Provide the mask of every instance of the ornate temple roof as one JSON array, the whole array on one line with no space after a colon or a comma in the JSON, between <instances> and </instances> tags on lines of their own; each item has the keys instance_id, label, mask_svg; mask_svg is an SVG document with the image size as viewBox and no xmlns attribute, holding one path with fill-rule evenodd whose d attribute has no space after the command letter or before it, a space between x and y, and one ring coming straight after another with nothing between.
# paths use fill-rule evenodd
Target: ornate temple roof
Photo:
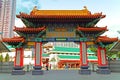
<instances>
[{"instance_id":1,"label":"ornate temple roof","mask_svg":"<svg viewBox=\"0 0 120 80\"><path fill-rule=\"evenodd\" d=\"M22 28L16 27L15 26L14 31L18 31L24 33L38 33L43 30L45 30L45 27L37 28L30 28L24 27Z\"/></svg>"},{"instance_id":2,"label":"ornate temple roof","mask_svg":"<svg viewBox=\"0 0 120 80\"><path fill-rule=\"evenodd\" d=\"M89 28L79 27L76 29L84 32L96 32L99 31L97 32L102 31L107 31L108 30L107 27L108 26L104 27L91 27Z\"/></svg>"},{"instance_id":3,"label":"ornate temple roof","mask_svg":"<svg viewBox=\"0 0 120 80\"><path fill-rule=\"evenodd\" d=\"M16 16L19 18L23 17L26 18L99 18L99 17L103 18L106 16L101 14L103 13L97 13L91 14L91 13L84 5L84 9L80 10L38 10L35 6L33 9L30 13L31 14L21 13L18 15Z\"/></svg>"},{"instance_id":4,"label":"ornate temple roof","mask_svg":"<svg viewBox=\"0 0 120 80\"><path fill-rule=\"evenodd\" d=\"M20 37L15 37L11 38L5 38L1 40L4 42L10 43L8 42L15 43L24 42L25 41L24 38Z\"/></svg>"},{"instance_id":5,"label":"ornate temple roof","mask_svg":"<svg viewBox=\"0 0 120 80\"><path fill-rule=\"evenodd\" d=\"M98 37L99 38L95 41L97 42L101 42L106 43L118 41L118 38L110 38L106 36L102 36Z\"/></svg>"},{"instance_id":6,"label":"ornate temple roof","mask_svg":"<svg viewBox=\"0 0 120 80\"><path fill-rule=\"evenodd\" d=\"M24 13L19 13L21 14L17 15L17 18L22 18L20 17L27 18L103 18L106 16L101 14L103 13L90 14L88 15L81 15L78 10L78 12L76 11L75 10L76 14L74 13L73 15L72 12L75 12L71 10L72 11L66 11L65 12L69 14L63 14L65 15L58 13L51 15L46 14L45 16L45 14L43 15L39 14L41 15L31 15ZM54 12L52 9L51 13L53 11L54 14L55 10ZM47 13L47 11L45 11L46 13ZM48 10L48 14L49 12ZM78 14L79 12L79 16ZM57 13L57 10L56 11ZM59 13L59 10L58 11ZM42 11L41 12L42 14ZM44 11L43 10L43 12L44 12ZM62 14L62 11L61 12ZM71 13L71 14L70 15L70 13ZM64 11L63 11L63 12L64 12Z\"/></svg>"}]
</instances>

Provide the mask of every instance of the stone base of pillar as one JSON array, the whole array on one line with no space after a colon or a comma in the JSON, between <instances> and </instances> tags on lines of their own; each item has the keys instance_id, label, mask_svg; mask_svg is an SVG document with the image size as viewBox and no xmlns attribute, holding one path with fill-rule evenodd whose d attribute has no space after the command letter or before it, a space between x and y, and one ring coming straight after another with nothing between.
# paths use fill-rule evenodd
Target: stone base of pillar
<instances>
[{"instance_id":1,"label":"stone base of pillar","mask_svg":"<svg viewBox=\"0 0 120 80\"><path fill-rule=\"evenodd\" d=\"M98 68L96 72L99 74L110 74L111 72L109 68L107 67L109 66L98 66Z\"/></svg>"},{"instance_id":2,"label":"stone base of pillar","mask_svg":"<svg viewBox=\"0 0 120 80\"><path fill-rule=\"evenodd\" d=\"M22 69L25 67L16 66L16 68L15 66L13 71L12 69L12 75L24 75L25 73L26 72Z\"/></svg>"},{"instance_id":3,"label":"stone base of pillar","mask_svg":"<svg viewBox=\"0 0 120 80\"><path fill-rule=\"evenodd\" d=\"M90 75L91 74L91 70L87 69L81 69L80 71L79 69L79 74L86 75Z\"/></svg>"},{"instance_id":4,"label":"stone base of pillar","mask_svg":"<svg viewBox=\"0 0 120 80\"><path fill-rule=\"evenodd\" d=\"M79 70L79 74L86 75L90 75L91 74L91 70L87 68L89 67L87 66L81 66L81 69Z\"/></svg>"},{"instance_id":5,"label":"stone base of pillar","mask_svg":"<svg viewBox=\"0 0 120 80\"><path fill-rule=\"evenodd\" d=\"M44 71L40 69L42 69L42 66L34 66L33 68L35 69L32 71L32 75L43 75L44 73Z\"/></svg>"},{"instance_id":6,"label":"stone base of pillar","mask_svg":"<svg viewBox=\"0 0 120 80\"><path fill-rule=\"evenodd\" d=\"M32 73L32 75L43 75L44 73L44 71L42 70L33 70Z\"/></svg>"},{"instance_id":7,"label":"stone base of pillar","mask_svg":"<svg viewBox=\"0 0 120 80\"><path fill-rule=\"evenodd\" d=\"M12 75L24 75L25 73L25 71L23 70L13 70L12 73Z\"/></svg>"}]
</instances>

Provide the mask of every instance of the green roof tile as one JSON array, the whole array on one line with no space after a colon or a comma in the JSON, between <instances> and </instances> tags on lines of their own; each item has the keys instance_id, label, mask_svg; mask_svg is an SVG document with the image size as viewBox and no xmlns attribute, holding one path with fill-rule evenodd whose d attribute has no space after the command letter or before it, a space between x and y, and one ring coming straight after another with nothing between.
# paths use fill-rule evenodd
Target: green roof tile
<instances>
[{"instance_id":1,"label":"green roof tile","mask_svg":"<svg viewBox=\"0 0 120 80\"><path fill-rule=\"evenodd\" d=\"M55 47L53 51L57 51L70 52L79 52L79 48L74 48L62 47Z\"/></svg>"},{"instance_id":2,"label":"green roof tile","mask_svg":"<svg viewBox=\"0 0 120 80\"><path fill-rule=\"evenodd\" d=\"M88 56L88 59L92 60L93 59L98 59L97 56Z\"/></svg>"},{"instance_id":3,"label":"green roof tile","mask_svg":"<svg viewBox=\"0 0 120 80\"><path fill-rule=\"evenodd\" d=\"M59 58L64 59L80 59L80 57L78 56L66 55L58 55Z\"/></svg>"},{"instance_id":4,"label":"green roof tile","mask_svg":"<svg viewBox=\"0 0 120 80\"><path fill-rule=\"evenodd\" d=\"M64 52L62 53L66 52L71 53L73 52L76 53L74 52L79 53L80 51L80 49L79 48L75 48L63 47L56 47L52 50L55 52ZM93 52L89 49L87 49L88 54L96 54Z\"/></svg>"},{"instance_id":5,"label":"green roof tile","mask_svg":"<svg viewBox=\"0 0 120 80\"><path fill-rule=\"evenodd\" d=\"M59 55L57 56L61 59L80 59L80 56L72 55ZM91 60L93 59L97 59L97 56L88 56L88 59Z\"/></svg>"},{"instance_id":6,"label":"green roof tile","mask_svg":"<svg viewBox=\"0 0 120 80\"><path fill-rule=\"evenodd\" d=\"M43 52L42 57L49 57L49 55L45 53L44 54Z\"/></svg>"}]
</instances>

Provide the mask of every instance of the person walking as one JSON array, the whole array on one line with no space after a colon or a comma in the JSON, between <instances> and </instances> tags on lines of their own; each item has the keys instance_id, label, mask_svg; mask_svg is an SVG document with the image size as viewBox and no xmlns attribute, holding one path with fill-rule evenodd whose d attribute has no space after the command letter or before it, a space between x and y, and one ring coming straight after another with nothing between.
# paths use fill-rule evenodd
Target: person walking
<instances>
[{"instance_id":1,"label":"person walking","mask_svg":"<svg viewBox=\"0 0 120 80\"><path fill-rule=\"evenodd\" d=\"M46 69L48 72L48 69L49 71L48 66L50 64L46 63Z\"/></svg>"}]
</instances>

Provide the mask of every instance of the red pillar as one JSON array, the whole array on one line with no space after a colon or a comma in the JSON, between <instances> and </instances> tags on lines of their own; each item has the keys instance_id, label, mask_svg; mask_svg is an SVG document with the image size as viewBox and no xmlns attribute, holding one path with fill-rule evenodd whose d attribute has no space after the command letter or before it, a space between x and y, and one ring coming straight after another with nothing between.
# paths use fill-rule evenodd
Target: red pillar
<instances>
[{"instance_id":1,"label":"red pillar","mask_svg":"<svg viewBox=\"0 0 120 80\"><path fill-rule=\"evenodd\" d=\"M80 62L81 66L88 66L88 62L87 53L87 46L86 42L80 42Z\"/></svg>"},{"instance_id":2,"label":"red pillar","mask_svg":"<svg viewBox=\"0 0 120 80\"><path fill-rule=\"evenodd\" d=\"M111 72L109 69L108 63L106 57L106 49L101 47L102 46L98 46L97 54L98 56L98 68L96 72L100 74L110 74Z\"/></svg>"},{"instance_id":3,"label":"red pillar","mask_svg":"<svg viewBox=\"0 0 120 80\"><path fill-rule=\"evenodd\" d=\"M24 50L21 46L21 48L16 48L15 58L14 63L14 68L12 72L12 75L24 75L25 73L26 72L22 69L24 68L23 65L24 54Z\"/></svg>"},{"instance_id":4,"label":"red pillar","mask_svg":"<svg viewBox=\"0 0 120 80\"><path fill-rule=\"evenodd\" d=\"M24 49L22 48L16 48L15 58L14 63L14 67L19 66L19 67L23 67L23 63L24 55Z\"/></svg>"},{"instance_id":5,"label":"red pillar","mask_svg":"<svg viewBox=\"0 0 120 80\"><path fill-rule=\"evenodd\" d=\"M32 71L32 75L43 75L42 64L42 42L35 42L35 64L33 68L35 69Z\"/></svg>"},{"instance_id":6,"label":"red pillar","mask_svg":"<svg viewBox=\"0 0 120 80\"><path fill-rule=\"evenodd\" d=\"M79 74L91 74L91 70L87 68L89 67L88 64L87 51L87 46L86 42L80 42L80 61L81 67L80 68L82 69L79 70Z\"/></svg>"},{"instance_id":7,"label":"red pillar","mask_svg":"<svg viewBox=\"0 0 120 80\"><path fill-rule=\"evenodd\" d=\"M98 47L97 53L98 59L98 66L107 66L108 65L106 57L106 49L99 46Z\"/></svg>"},{"instance_id":8,"label":"red pillar","mask_svg":"<svg viewBox=\"0 0 120 80\"><path fill-rule=\"evenodd\" d=\"M35 66L42 66L42 42L35 42Z\"/></svg>"}]
</instances>

